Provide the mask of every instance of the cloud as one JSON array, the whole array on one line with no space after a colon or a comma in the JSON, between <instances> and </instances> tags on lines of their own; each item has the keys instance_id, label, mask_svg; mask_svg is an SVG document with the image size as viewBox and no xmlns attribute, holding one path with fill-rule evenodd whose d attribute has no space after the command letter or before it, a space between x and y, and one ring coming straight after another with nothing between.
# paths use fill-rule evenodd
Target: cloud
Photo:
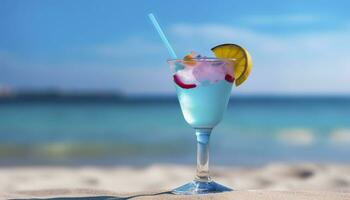
<instances>
[{"instance_id":1,"label":"cloud","mask_svg":"<svg viewBox=\"0 0 350 200\"><path fill-rule=\"evenodd\" d=\"M171 71L166 64L154 66L146 63L141 63L129 65L122 63L116 64L92 63L81 62L59 63L39 63L27 62L9 53L4 52L0 52L0 88L19 89L41 89L74 90L96 90L120 92L127 95L154 94L174 94L174 87L172 81Z\"/></svg>"},{"instance_id":2,"label":"cloud","mask_svg":"<svg viewBox=\"0 0 350 200\"><path fill-rule=\"evenodd\" d=\"M331 93L350 94L350 81L348 77L350 73L350 57L348 56L350 39L350 29L346 28L329 31L314 32L280 35L261 32L254 30L219 24L175 24L170 29L172 34L179 42L182 49L193 50L194 46L200 52L211 55L210 48L215 45L222 43L234 42L245 47L251 52L254 63L254 67L250 78L242 88L246 88L241 92L256 93L304 93L308 94Z\"/></svg>"},{"instance_id":3,"label":"cloud","mask_svg":"<svg viewBox=\"0 0 350 200\"><path fill-rule=\"evenodd\" d=\"M156 54L164 52L164 48L162 48L161 44L153 43L146 40L140 37L130 37L118 42L112 42L103 44L99 44L92 47L90 49L96 53L101 56L112 57L128 57L143 56L156 55Z\"/></svg>"},{"instance_id":4,"label":"cloud","mask_svg":"<svg viewBox=\"0 0 350 200\"><path fill-rule=\"evenodd\" d=\"M16 79L16 70L12 67L16 65L17 65L18 62L15 56L9 52L4 50L1 50L0 48L0 87L2 86L7 87L8 83L11 82Z\"/></svg>"},{"instance_id":5,"label":"cloud","mask_svg":"<svg viewBox=\"0 0 350 200\"><path fill-rule=\"evenodd\" d=\"M15 56L9 52L4 50L1 50L0 48L0 65L1 63L0 67L9 64L7 63L11 63L15 58Z\"/></svg>"},{"instance_id":6,"label":"cloud","mask_svg":"<svg viewBox=\"0 0 350 200\"><path fill-rule=\"evenodd\" d=\"M5 51L0 50L0 87L4 86L14 89L45 89L49 88L61 90L106 90L120 92L130 95L143 94L174 94L174 88L172 80L171 71L164 59L160 58L161 53L166 54L166 50L161 48L163 46L136 37L132 37L125 40L115 47L113 43L106 45L96 45L83 53L87 53L93 57L97 54L103 57L110 58L111 62L100 62L98 61L88 62L84 60L74 60L55 63L55 62L40 61L36 60L31 62L22 58L18 55ZM76 54L79 50L75 49ZM84 51L86 47L80 50ZM126 59L120 59L121 56Z\"/></svg>"},{"instance_id":7,"label":"cloud","mask_svg":"<svg viewBox=\"0 0 350 200\"><path fill-rule=\"evenodd\" d=\"M322 22L323 19L324 18L318 15L304 14L284 14L282 15L254 15L242 18L241 22L247 23L253 25L296 25L309 24Z\"/></svg>"},{"instance_id":8,"label":"cloud","mask_svg":"<svg viewBox=\"0 0 350 200\"><path fill-rule=\"evenodd\" d=\"M182 23L168 27L167 32L179 56L183 55L192 50L211 56L210 48L221 43L233 42L244 46L251 52L254 64L252 72L247 82L239 88L234 88L232 93L260 94L350 94L350 82L348 76L350 72L349 42L350 26L321 32L296 33L284 35L261 32L256 30L221 24L194 24ZM6 85L17 88L41 88L54 87L64 89L104 89L119 90L128 94L134 94L161 93L174 94L170 72L165 61L167 53L160 41L156 42L150 41L142 37L134 36L115 42L93 45L87 48L87 56L96 57L88 60L83 59L67 60L57 63L51 63L39 60L29 61L0 50L0 84Z\"/></svg>"}]
</instances>

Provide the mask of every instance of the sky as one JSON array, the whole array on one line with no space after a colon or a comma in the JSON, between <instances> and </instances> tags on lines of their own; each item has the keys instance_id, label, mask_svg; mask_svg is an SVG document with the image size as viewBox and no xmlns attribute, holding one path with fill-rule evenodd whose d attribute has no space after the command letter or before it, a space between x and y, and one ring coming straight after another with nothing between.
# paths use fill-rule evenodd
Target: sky
<instances>
[{"instance_id":1,"label":"sky","mask_svg":"<svg viewBox=\"0 0 350 200\"><path fill-rule=\"evenodd\" d=\"M37 90L47 89L72 90L115 91L130 95L175 94L171 73L166 61L169 55L147 17L147 13L154 12L179 57L193 50L207 56L212 56L210 48L222 43L235 43L247 48L252 56L254 65L249 79L241 86L233 89L233 93L254 95L279 94L297 95L301 94L350 95L350 1L294 0L286 1L256 0L234 1L230 0L214 1L137 1L91 0L87 1L51 0L44 1L36 0L0 0L0 86L20 90L28 89Z\"/></svg>"}]
</instances>

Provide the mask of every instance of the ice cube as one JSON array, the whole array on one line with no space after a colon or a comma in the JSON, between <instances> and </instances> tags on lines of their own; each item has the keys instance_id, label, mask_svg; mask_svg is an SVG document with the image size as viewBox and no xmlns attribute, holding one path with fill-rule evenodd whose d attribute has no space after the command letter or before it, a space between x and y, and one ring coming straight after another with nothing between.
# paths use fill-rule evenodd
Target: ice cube
<instances>
[{"instance_id":1,"label":"ice cube","mask_svg":"<svg viewBox=\"0 0 350 200\"><path fill-rule=\"evenodd\" d=\"M193 73L193 70L196 68L185 68L182 70L180 70L176 72L176 74L181 80L183 82L186 84L192 84L197 82L195 77Z\"/></svg>"},{"instance_id":2,"label":"ice cube","mask_svg":"<svg viewBox=\"0 0 350 200\"><path fill-rule=\"evenodd\" d=\"M202 82L207 80L208 81L212 83L224 79L226 74L226 69L224 65L214 67L207 63L204 63L200 65L193 69L193 74L197 81Z\"/></svg>"}]
</instances>

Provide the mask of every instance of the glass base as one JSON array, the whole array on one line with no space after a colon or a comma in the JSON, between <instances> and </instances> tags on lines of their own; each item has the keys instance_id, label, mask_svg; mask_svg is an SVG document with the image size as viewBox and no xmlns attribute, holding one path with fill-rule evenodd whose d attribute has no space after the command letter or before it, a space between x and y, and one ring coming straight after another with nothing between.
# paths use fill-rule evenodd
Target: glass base
<instances>
[{"instance_id":1,"label":"glass base","mask_svg":"<svg viewBox=\"0 0 350 200\"><path fill-rule=\"evenodd\" d=\"M219 184L213 181L207 182L202 182L194 180L194 181L179 187L171 191L174 194L186 195L201 194L219 193L222 192L233 191L233 190L229 188Z\"/></svg>"}]
</instances>

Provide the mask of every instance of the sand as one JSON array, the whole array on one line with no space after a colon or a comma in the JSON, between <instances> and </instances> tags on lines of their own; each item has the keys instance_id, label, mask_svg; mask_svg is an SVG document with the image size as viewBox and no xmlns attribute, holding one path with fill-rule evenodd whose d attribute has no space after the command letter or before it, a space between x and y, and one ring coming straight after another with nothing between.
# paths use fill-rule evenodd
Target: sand
<instances>
[{"instance_id":1,"label":"sand","mask_svg":"<svg viewBox=\"0 0 350 200\"><path fill-rule=\"evenodd\" d=\"M350 165L328 164L319 165L315 164L307 164L289 165L276 163L259 167L216 167L212 169L212 177L219 182L236 190L232 192L212 195L190 196L177 196L166 193L171 189L191 180L194 174L194 166L168 165L156 165L141 167L120 166L112 167L96 167L92 166L70 167L37 166L23 167L0 167L0 199L19 198L17 199L42 198L85 197L84 199L126 199L126 197L134 197L131 199L238 199L242 200L249 199L338 199L350 200Z\"/></svg>"}]
</instances>

